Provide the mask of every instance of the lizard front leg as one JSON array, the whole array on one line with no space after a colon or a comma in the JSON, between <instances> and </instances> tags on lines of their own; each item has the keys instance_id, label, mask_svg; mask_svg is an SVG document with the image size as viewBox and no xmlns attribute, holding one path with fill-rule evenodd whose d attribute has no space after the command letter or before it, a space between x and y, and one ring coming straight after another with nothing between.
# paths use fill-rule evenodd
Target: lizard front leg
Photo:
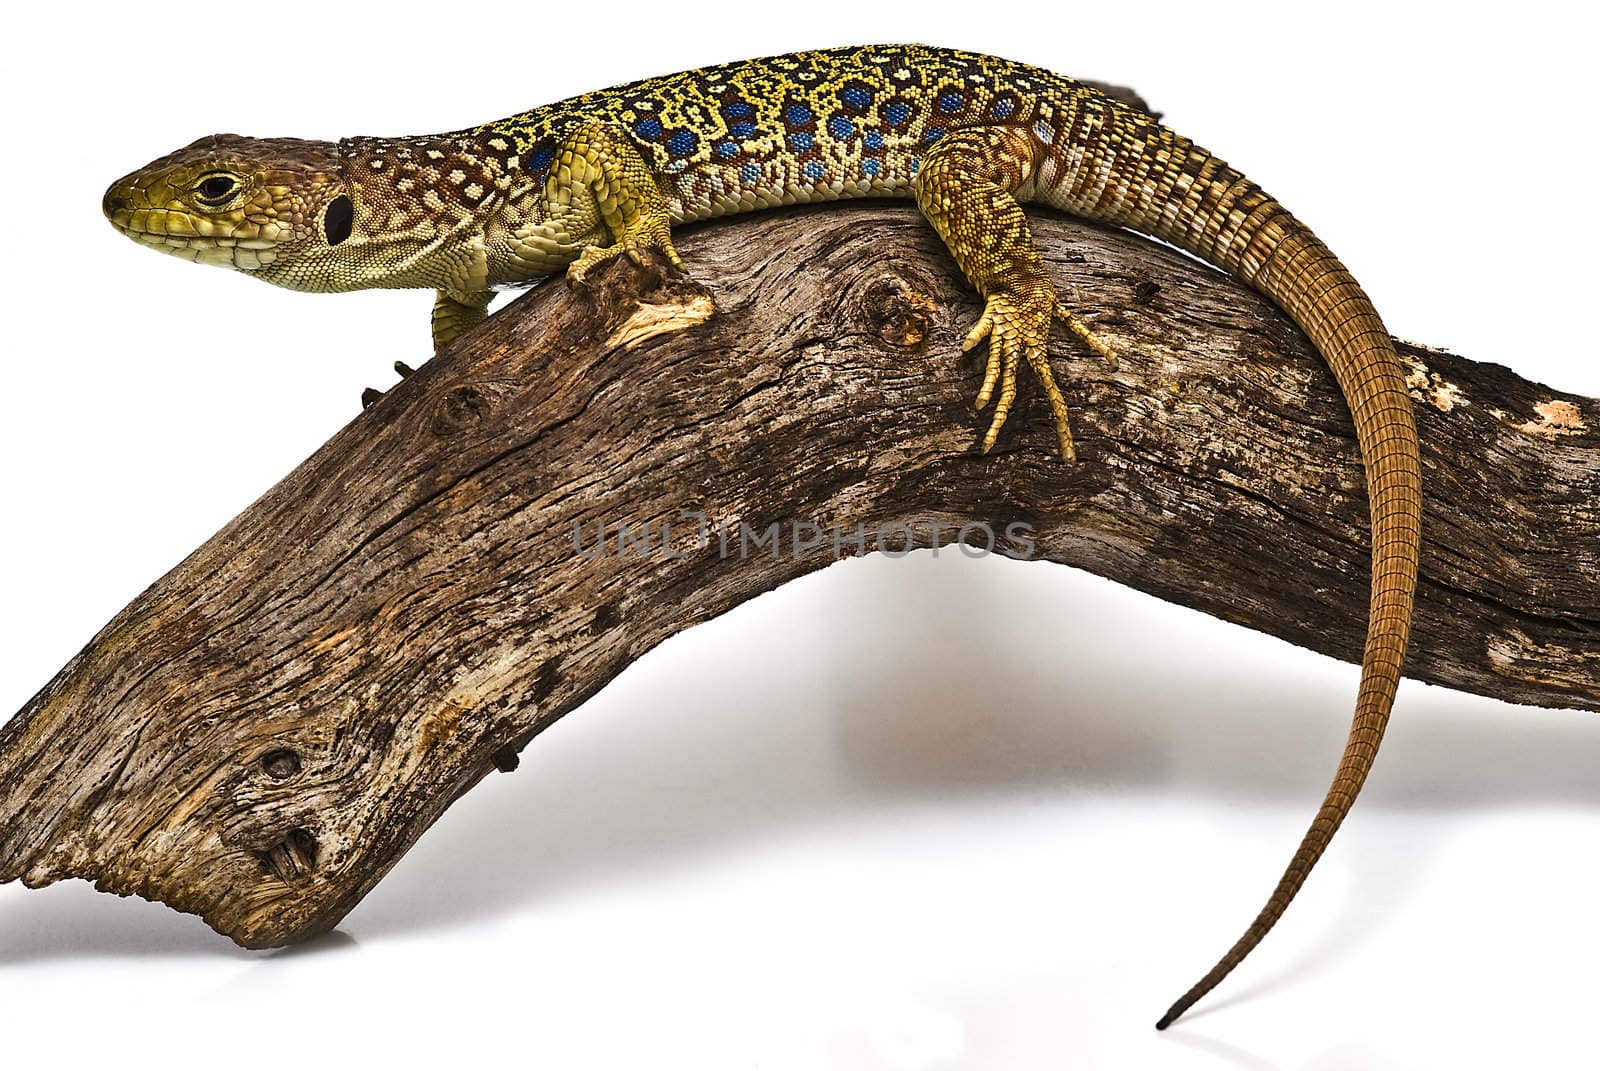
<instances>
[{"instance_id":1,"label":"lizard front leg","mask_svg":"<svg viewBox=\"0 0 1600 1071\"><path fill-rule=\"evenodd\" d=\"M1009 126L961 128L945 136L923 159L912 187L919 207L942 238L968 280L986 300L985 310L962 344L966 352L988 339L987 366L976 404L982 410L998 394L997 405L981 446L985 452L992 448L1015 400L1018 365L1025 360L1043 386L1054 416L1060 453L1066 461L1076 458L1068 408L1048 363L1047 346L1052 320L1059 317L1101 354L1114 360L1111 349L1058 304L1055 288L1033 241L1023 211L1013 193L1033 175L1035 144L1026 131Z\"/></svg>"},{"instance_id":2,"label":"lizard front leg","mask_svg":"<svg viewBox=\"0 0 1600 1071\"><path fill-rule=\"evenodd\" d=\"M432 337L435 354L442 351L448 344L471 327L487 318L489 303L493 295L488 291L462 291L441 289L436 292L436 298L432 314ZM382 398L385 392L369 387L362 392L362 409L369 408ZM402 379L409 377L413 371L409 365L396 361L395 369Z\"/></svg>"},{"instance_id":3,"label":"lizard front leg","mask_svg":"<svg viewBox=\"0 0 1600 1071\"><path fill-rule=\"evenodd\" d=\"M491 291L463 291L442 289L437 291L431 320L433 344L435 353L442 351L448 344L471 327L487 318L489 304L493 296ZM362 393L362 409L369 408L384 396L384 392L370 387ZM413 373L410 366L397 361L394 367L403 380Z\"/></svg>"},{"instance_id":4,"label":"lizard front leg","mask_svg":"<svg viewBox=\"0 0 1600 1071\"><path fill-rule=\"evenodd\" d=\"M432 315L432 333L435 352L439 351L468 329L486 318L492 293L488 291L470 292L440 289L437 293Z\"/></svg>"},{"instance_id":5,"label":"lizard front leg","mask_svg":"<svg viewBox=\"0 0 1600 1071\"><path fill-rule=\"evenodd\" d=\"M559 148L544 188L544 219L541 229L576 236L594 236L601 225L612 244L586 243L568 268L568 278L578 282L596 265L621 253L642 264L646 250L658 252L681 271L684 267L671 239L669 202L648 162L624 130L593 120L568 131Z\"/></svg>"}]
</instances>

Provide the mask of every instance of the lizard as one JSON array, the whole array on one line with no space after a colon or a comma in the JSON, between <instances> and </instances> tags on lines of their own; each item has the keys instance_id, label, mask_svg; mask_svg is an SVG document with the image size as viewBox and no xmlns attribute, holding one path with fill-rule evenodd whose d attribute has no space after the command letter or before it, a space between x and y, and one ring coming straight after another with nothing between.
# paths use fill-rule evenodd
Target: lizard
<instances>
[{"instance_id":1,"label":"lizard","mask_svg":"<svg viewBox=\"0 0 1600 1071\"><path fill-rule=\"evenodd\" d=\"M1351 412L1366 475L1372 538L1369 619L1354 717L1332 784L1269 899L1225 955L1159 1019L1163 1030L1237 966L1283 915L1350 809L1371 768L1390 715L1407 645L1420 551L1421 476L1412 404L1391 338L1360 284L1310 229L1242 173L1139 108L1084 82L996 57L921 45L877 45L800 52L695 69L587 93L498 121L441 134L318 141L219 134L199 139L113 183L103 196L103 213L128 238L190 261L218 265L297 291L334 292L380 287L434 289L432 335L439 350L485 318L492 294L562 273L577 281L610 257L657 258L683 271L672 228L716 216L865 196L912 198L985 304L961 349L987 348L976 408L994 407L978 446L991 451L1017 397L1019 368L1025 362L1051 408L1058 455L1075 459L1069 412L1045 350L1055 320L1109 361L1117 352L1059 297L1029 231L1023 203L1039 204L1166 241L1255 287L1299 324L1329 365Z\"/></svg>"}]
</instances>

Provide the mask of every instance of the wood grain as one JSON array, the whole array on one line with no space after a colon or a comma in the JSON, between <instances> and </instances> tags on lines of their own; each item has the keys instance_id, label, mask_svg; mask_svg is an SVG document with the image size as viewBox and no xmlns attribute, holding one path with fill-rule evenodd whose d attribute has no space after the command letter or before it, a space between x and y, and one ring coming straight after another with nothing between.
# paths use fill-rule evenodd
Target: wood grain
<instances>
[{"instance_id":1,"label":"wood grain","mask_svg":"<svg viewBox=\"0 0 1600 1071\"><path fill-rule=\"evenodd\" d=\"M1136 237L1042 214L1034 232L1066 299L1122 351L1114 371L1060 330L1052 354L1075 415L1080 462L1056 461L1048 407L1029 389L992 455L975 454L980 359L958 351L979 306L931 232L908 205L859 204L743 219L684 233L680 247L701 286L615 263L583 291L552 283L531 292L393 390L110 622L0 733L0 881L88 878L107 891L159 899L253 948L293 943L333 928L456 798L662 639L844 555L961 539L1009 555L1072 565L1348 661L1359 657L1367 593L1367 507L1351 424L1327 371L1297 330L1263 300L1188 258ZM1422 572L1408 676L1521 703L1600 710L1600 401L1556 393L1499 367L1402 344L1412 370L1428 495ZM595 552L599 525L629 525L631 553Z\"/></svg>"}]
</instances>

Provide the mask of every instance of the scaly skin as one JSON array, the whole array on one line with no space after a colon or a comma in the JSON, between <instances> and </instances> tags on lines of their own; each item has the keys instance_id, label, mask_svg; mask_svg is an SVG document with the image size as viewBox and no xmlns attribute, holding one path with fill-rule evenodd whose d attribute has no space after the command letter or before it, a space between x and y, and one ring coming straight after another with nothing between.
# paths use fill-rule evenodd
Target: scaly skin
<instances>
[{"instance_id":1,"label":"scaly skin","mask_svg":"<svg viewBox=\"0 0 1600 1071\"><path fill-rule=\"evenodd\" d=\"M109 219L132 238L188 259L235 268L282 286L313 292L407 286L435 288L434 337L440 347L483 317L492 290L524 285L563 270L578 277L608 256L656 251L681 266L670 235L673 224L803 202L874 196L914 197L986 304L965 345L989 344L979 407L997 401L982 447L991 448L1014 402L1019 365L1027 363L1053 408L1060 454L1074 456L1067 409L1045 353L1051 323L1059 318L1108 359L1112 351L1062 305L1033 243L1020 202L1035 202L1165 239L1259 288L1299 323L1328 361L1353 413L1371 499L1373 576L1368 635L1354 720L1333 784L1283 877L1245 935L1157 1024L1164 1028L1238 964L1281 916L1349 810L1372 764L1389 715L1407 643L1420 539L1420 472L1411 404L1388 333L1353 277L1306 227L1241 174L1149 116L1074 80L993 57L918 46L873 46L791 54L684 72L587 94L482 126L424 138L350 138L335 144L219 135L196 142L112 185L103 203Z\"/></svg>"}]
</instances>

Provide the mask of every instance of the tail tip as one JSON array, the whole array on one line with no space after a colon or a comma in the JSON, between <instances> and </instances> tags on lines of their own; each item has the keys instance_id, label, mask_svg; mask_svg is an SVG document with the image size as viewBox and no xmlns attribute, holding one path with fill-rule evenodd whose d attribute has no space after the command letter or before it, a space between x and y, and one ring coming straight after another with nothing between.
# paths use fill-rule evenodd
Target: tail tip
<instances>
[{"instance_id":1,"label":"tail tip","mask_svg":"<svg viewBox=\"0 0 1600 1071\"><path fill-rule=\"evenodd\" d=\"M1164 1031L1183 1015L1193 1004L1196 998L1187 994L1185 997L1174 1003L1156 1023L1155 1028L1159 1031Z\"/></svg>"}]
</instances>

